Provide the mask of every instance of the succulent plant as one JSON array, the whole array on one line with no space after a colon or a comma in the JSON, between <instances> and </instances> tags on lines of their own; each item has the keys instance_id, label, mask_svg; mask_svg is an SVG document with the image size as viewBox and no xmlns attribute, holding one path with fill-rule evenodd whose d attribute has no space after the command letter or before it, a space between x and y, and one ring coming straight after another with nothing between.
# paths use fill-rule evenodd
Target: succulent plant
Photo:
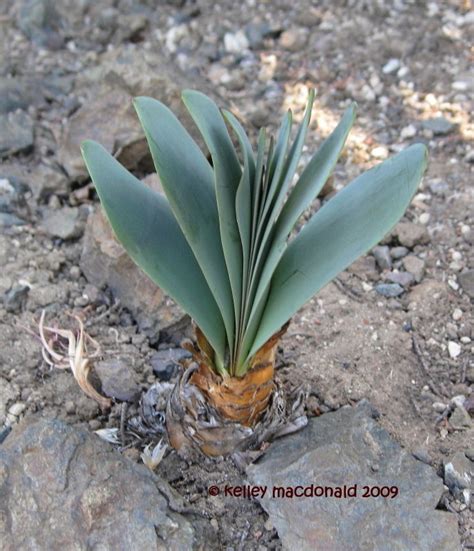
<instances>
[{"instance_id":1,"label":"succulent plant","mask_svg":"<svg viewBox=\"0 0 474 551\"><path fill-rule=\"evenodd\" d=\"M268 137L264 129L260 131L255 151L240 122L231 112L219 109L211 99L198 91L186 90L181 96L209 151L211 163L174 115L162 102L146 97L135 98L134 104L145 133L165 195L153 191L124 168L99 144L89 140L82 144L83 156L107 216L117 237L135 262L192 317L197 327L198 356L203 369L193 382L209 396L218 396L216 404L224 415L251 426L267 405L271 390L260 397L260 407L255 407L255 389L269 380L252 377L262 366L272 364L277 338L273 338L304 303L360 256L377 244L402 216L416 190L426 166L426 147L416 144L364 173L323 204L298 233L293 236L295 226L327 181L340 155L355 116L355 103L348 108L337 126L293 183L310 121L314 95L311 91L304 117L291 143L292 111L284 115L276 140ZM228 414L225 407L230 397L210 388L210 381L218 387L223 382L238 396L248 396L236 401L235 410L242 410L242 400L250 407L253 417ZM234 147L229 128L239 146Z\"/></svg>"}]
</instances>

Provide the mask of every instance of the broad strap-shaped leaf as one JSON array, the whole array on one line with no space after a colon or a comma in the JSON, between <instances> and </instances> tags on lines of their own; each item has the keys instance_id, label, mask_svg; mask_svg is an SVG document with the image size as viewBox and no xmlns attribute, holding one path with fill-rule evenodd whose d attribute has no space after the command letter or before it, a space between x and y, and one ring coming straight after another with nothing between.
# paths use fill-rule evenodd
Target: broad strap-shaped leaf
<instances>
[{"instance_id":1,"label":"broad strap-shaped leaf","mask_svg":"<svg viewBox=\"0 0 474 551\"><path fill-rule=\"evenodd\" d=\"M229 343L233 342L234 328L234 309L230 284L220 238L220 225L214 187L214 174L211 166L197 145L172 112L160 102L150 98L140 97L135 99L134 104L145 132L152 156L163 187L173 212L192 250L219 307L225 325Z\"/></svg>"},{"instance_id":2,"label":"broad strap-shaped leaf","mask_svg":"<svg viewBox=\"0 0 474 551\"><path fill-rule=\"evenodd\" d=\"M168 202L164 196L152 190L131 174L100 145L92 141L87 141L82 144L82 152L86 165L97 190L103 207L115 234L136 264L192 317L204 333L216 352L220 366L223 365L226 339L224 325L220 311L193 253L171 210Z\"/></svg>"},{"instance_id":3,"label":"broad strap-shaped leaf","mask_svg":"<svg viewBox=\"0 0 474 551\"><path fill-rule=\"evenodd\" d=\"M332 172L340 155L355 117L355 104L352 104L346 111L338 126L323 143L304 170L288 197L272 229L271 246L264 257L265 265L258 275L257 287L256 291L252 296L252 310L248 321L248 325L242 348L243 354L247 352L253 341L268 293L272 276L287 246L287 240L289 235L300 216L310 205L324 185ZM294 146L299 142L297 136ZM300 132L305 127L301 125Z\"/></svg>"},{"instance_id":4,"label":"broad strap-shaped leaf","mask_svg":"<svg viewBox=\"0 0 474 551\"><path fill-rule=\"evenodd\" d=\"M265 288L268 284L276 264L274 264L271 273L267 269L268 278L262 284L262 272L267 260L269 254L271 255L273 251L275 241L274 237L275 231L275 225L290 184L294 176L302 151L311 117L312 108L314 100L314 90L311 90L309 96L304 116L295 139L281 171L274 176L279 179L276 186L277 191L268 218L267 222L264 227L264 232L259 244L259 248L253 268L249 296L256 311L259 308L255 297L258 291L259 286ZM261 295L256 299L261 301Z\"/></svg>"},{"instance_id":5,"label":"broad strap-shaped leaf","mask_svg":"<svg viewBox=\"0 0 474 551\"><path fill-rule=\"evenodd\" d=\"M214 168L215 188L220 225L220 235L231 286L235 313L235 320L237 325L241 299L242 287L242 250L235 209L235 201L237 189L239 185L242 171L234 147L227 130L224 120L218 107L211 99L202 93L192 90L185 90L182 95L183 101L202 135L211 155Z\"/></svg>"},{"instance_id":6,"label":"broad strap-shaped leaf","mask_svg":"<svg viewBox=\"0 0 474 551\"><path fill-rule=\"evenodd\" d=\"M252 222L252 194L255 175L255 163L253 150L247 135L237 118L233 114L228 111L223 111L224 116L236 134L241 148L244 160L244 167L241 179L236 195L236 203L235 208L237 221L241 239L243 259L242 270L242 288L240 309L239 316L239 322L236 333L236 341L240 342L239 337L243 331L243 312L249 275L249 266L251 242Z\"/></svg>"},{"instance_id":7,"label":"broad strap-shaped leaf","mask_svg":"<svg viewBox=\"0 0 474 551\"><path fill-rule=\"evenodd\" d=\"M361 175L320 209L287 248L273 275L269 294L261 322L249 356L255 353L265 341L289 319L312 296L360 256L368 251L384 237L400 219L414 194L426 167L427 153L425 146L417 144Z\"/></svg>"},{"instance_id":8,"label":"broad strap-shaped leaf","mask_svg":"<svg viewBox=\"0 0 474 551\"><path fill-rule=\"evenodd\" d=\"M317 196L333 171L355 119L356 106L354 102L345 112L341 120L335 129L323 143L306 167L288 197L277 220L276 233L277 240L288 236L299 218Z\"/></svg>"}]
</instances>

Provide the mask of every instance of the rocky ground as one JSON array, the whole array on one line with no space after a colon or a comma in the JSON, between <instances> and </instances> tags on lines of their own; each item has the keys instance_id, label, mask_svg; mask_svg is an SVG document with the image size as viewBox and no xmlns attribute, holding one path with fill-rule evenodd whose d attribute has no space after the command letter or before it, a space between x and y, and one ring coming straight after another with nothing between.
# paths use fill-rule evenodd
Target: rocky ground
<instances>
[{"instance_id":1,"label":"rocky ground","mask_svg":"<svg viewBox=\"0 0 474 551\"><path fill-rule=\"evenodd\" d=\"M240 115L254 138L262 124L275 131L282 113L289 107L301 118L309 87L318 91L304 162L331 130L350 101L358 101L358 117L332 181L321 200L327 199L357 174L413 142L427 143L431 157L427 174L404 219L380 245L349 268L298 313L282 343L278 374L289 390L303 384L309 394L308 413L317 416L367 398L380 413L379 423L408 453L433 466L446 483L439 508L456 514L463 548L474 548L474 537L469 482L474 460L473 410L474 338L472 303L474 296L473 124L472 119L474 82L469 41L474 25L474 13L468 0L436 2L363 0L209 2L114 0L89 1L7 0L0 4L0 297L0 440L21 419L45 415L91 431L120 428L123 403L129 403L127 419L137 415L137 399L155 383L165 384L176 377L183 353L178 344L191 327L176 306L137 271L111 236L80 157L79 144L83 138L96 138L152 186L158 185L131 102L134 95L152 95L186 118L178 96L183 87L199 88ZM271 521L257 502L207 497L208 484L243 480L231 462L188 464L169 452L157 470L184 501L207 515L196 524L214 548L279 549L282 544ZM42 356L36 329L42 309L50 326L75 327L70 314L81 315L89 334L99 342L102 356L94 365L94 377L115 403L106 415L79 389L70 371L50 368ZM140 445L131 435L125 454L140 462Z\"/></svg>"}]
</instances>

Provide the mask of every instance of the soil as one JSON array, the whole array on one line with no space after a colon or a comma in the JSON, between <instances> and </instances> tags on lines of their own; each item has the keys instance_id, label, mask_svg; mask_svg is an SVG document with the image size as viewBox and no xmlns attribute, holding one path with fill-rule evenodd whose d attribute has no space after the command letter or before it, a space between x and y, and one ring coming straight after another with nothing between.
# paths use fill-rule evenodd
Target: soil
<instances>
[{"instance_id":1,"label":"soil","mask_svg":"<svg viewBox=\"0 0 474 551\"><path fill-rule=\"evenodd\" d=\"M191 82L204 82L243 116L254 137L260 124L275 130L285 109L291 106L300 120L310 86L318 90L304 161L333 127L351 99L358 101L358 117L333 179L329 195L364 170L411 143L426 142L430 152L428 173L404 220L426 228L429 238L415 239L408 252L425 263L418 282L397 298L387 298L374 289L387 275L369 255L356 263L299 310L281 343L277 371L289 390L301 385L309 392L308 414L317 415L366 398L380 411L380 422L405 449L427 458L442 475L443 462L459 451L474 454L473 428L455 427L443 413L456 395L471 399L474 380L472 299L460 283L460 275L474 268L473 148L473 83L468 38L474 24L469 1L419 2L367 2L363 0L275 2L157 2L109 1L72 3L65 0L55 3L58 23L37 36L21 19L21 7L34 3L6 1L0 7L1 77L24 77L51 88L40 103L30 99L27 109L34 122L34 142L28 150L6 156L0 168L0 180L19 175L29 188L10 209L28 223L4 227L0 239L0 292L5 294L0 310L0 422L13 424L21 417L40 413L94 429L120 426L121 405L116 403L106 415L79 389L70 371L50 368L42 359L39 341L34 336L41 311L46 308L48 321L60 327L71 326L70 313L80 313L87 321L87 332L100 343L104 359L119 358L127 362L144 392L156 381L149 360L156 348L167 348L166 335L156 342L139 331L134 317L124 308L114 308L110 290L94 288L80 270L84 222L97 201L89 182L69 179L58 158L61 137L58 131L84 101L69 84L100 63L106 51L132 44L170 60ZM211 484L243 483L244 478L230 460L189 462L169 452L157 470L191 506L207 515L196 522L206 527L210 549L280 549L282 544L257 502L207 495ZM79 230L65 239L50 234L43 222L49 214L65 206L79 207ZM474 547L470 511L449 497L442 505L458 511L460 536L466 548ZM39 167L51 166L59 176L55 188ZM384 241L391 251L401 243L395 233ZM428 121L442 117L448 129L433 129ZM137 448L123 452L140 461ZM232 43L241 40L246 30L247 48ZM16 287L18 299L6 300ZM451 342L461 350L453 355Z\"/></svg>"}]
</instances>

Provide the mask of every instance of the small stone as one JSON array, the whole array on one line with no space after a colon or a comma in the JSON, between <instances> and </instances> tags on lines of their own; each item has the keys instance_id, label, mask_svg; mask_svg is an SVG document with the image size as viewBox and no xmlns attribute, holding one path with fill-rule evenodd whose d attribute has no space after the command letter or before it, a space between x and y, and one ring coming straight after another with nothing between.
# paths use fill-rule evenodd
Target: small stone
<instances>
[{"instance_id":1,"label":"small stone","mask_svg":"<svg viewBox=\"0 0 474 551\"><path fill-rule=\"evenodd\" d=\"M413 452L413 456L417 459L428 465L432 464L433 460L428 451L424 448L419 448Z\"/></svg>"},{"instance_id":2,"label":"small stone","mask_svg":"<svg viewBox=\"0 0 474 551\"><path fill-rule=\"evenodd\" d=\"M428 184L430 189L433 194L440 196L445 196L448 192L449 194L449 185L445 182L441 180L435 179Z\"/></svg>"},{"instance_id":3,"label":"small stone","mask_svg":"<svg viewBox=\"0 0 474 551\"><path fill-rule=\"evenodd\" d=\"M385 74L390 74L396 71L400 68L400 60L395 58L392 58L383 66L382 71Z\"/></svg>"},{"instance_id":4,"label":"small stone","mask_svg":"<svg viewBox=\"0 0 474 551\"><path fill-rule=\"evenodd\" d=\"M376 246L372 251L373 256L374 256L378 266L382 270L388 270L392 268L392 264L389 247L384 245L382 246Z\"/></svg>"},{"instance_id":5,"label":"small stone","mask_svg":"<svg viewBox=\"0 0 474 551\"><path fill-rule=\"evenodd\" d=\"M463 494L463 490L470 490L471 488L474 472L474 464L463 452L458 452L445 463L444 468L444 481L455 498L462 498Z\"/></svg>"},{"instance_id":6,"label":"small stone","mask_svg":"<svg viewBox=\"0 0 474 551\"><path fill-rule=\"evenodd\" d=\"M67 401L66 401L64 405L66 413L68 414L72 414L76 413L76 407L73 401L69 400Z\"/></svg>"},{"instance_id":7,"label":"small stone","mask_svg":"<svg viewBox=\"0 0 474 551\"><path fill-rule=\"evenodd\" d=\"M260 23L249 23L245 28L245 33L251 48L257 48L261 46L265 38L266 37L271 34L271 28L267 22Z\"/></svg>"},{"instance_id":8,"label":"small stone","mask_svg":"<svg viewBox=\"0 0 474 551\"><path fill-rule=\"evenodd\" d=\"M446 410L447 406L446 404L439 402L434 402L432 405L433 410L438 413L442 413Z\"/></svg>"},{"instance_id":9,"label":"small stone","mask_svg":"<svg viewBox=\"0 0 474 551\"><path fill-rule=\"evenodd\" d=\"M452 427L457 430L463 430L472 426L472 421L470 416L467 410L462 406L458 405L450 416L449 421Z\"/></svg>"},{"instance_id":10,"label":"small stone","mask_svg":"<svg viewBox=\"0 0 474 551\"><path fill-rule=\"evenodd\" d=\"M461 261L462 259L462 253L458 251L453 251L451 255L452 259L455 261Z\"/></svg>"},{"instance_id":11,"label":"small stone","mask_svg":"<svg viewBox=\"0 0 474 551\"><path fill-rule=\"evenodd\" d=\"M245 33L243 30L240 30L235 33L231 33L229 32L224 35L224 46L227 52L237 54L242 53L249 49L249 42Z\"/></svg>"},{"instance_id":12,"label":"small stone","mask_svg":"<svg viewBox=\"0 0 474 551\"><path fill-rule=\"evenodd\" d=\"M404 268L414 276L416 282L419 283L423 278L425 270L425 262L421 259L413 255L408 255L403 260L403 264Z\"/></svg>"},{"instance_id":13,"label":"small stone","mask_svg":"<svg viewBox=\"0 0 474 551\"><path fill-rule=\"evenodd\" d=\"M474 269L469 271L465 272L458 275L458 280L463 290L470 298L474 298Z\"/></svg>"},{"instance_id":14,"label":"small stone","mask_svg":"<svg viewBox=\"0 0 474 551\"><path fill-rule=\"evenodd\" d=\"M134 402L139 396L140 390L134 379L133 373L127 364L123 361L119 359L112 359L95 363L95 371L101 382L102 392L107 396L121 401Z\"/></svg>"},{"instance_id":15,"label":"small stone","mask_svg":"<svg viewBox=\"0 0 474 551\"><path fill-rule=\"evenodd\" d=\"M469 344L471 342L471 338L467 336L462 336L460 339L461 343L464 344Z\"/></svg>"},{"instance_id":16,"label":"small stone","mask_svg":"<svg viewBox=\"0 0 474 551\"><path fill-rule=\"evenodd\" d=\"M376 159L385 159L388 157L389 153L387 147L383 146L377 146L371 150L371 156Z\"/></svg>"},{"instance_id":17,"label":"small stone","mask_svg":"<svg viewBox=\"0 0 474 551\"><path fill-rule=\"evenodd\" d=\"M0 158L6 157L10 155L22 152L27 152L31 150L34 142L33 135L33 121L29 115L23 111L19 110L17 111L0 115L0 126L1 130L0 137Z\"/></svg>"},{"instance_id":18,"label":"small stone","mask_svg":"<svg viewBox=\"0 0 474 551\"><path fill-rule=\"evenodd\" d=\"M160 350L151 356L150 361L154 374L162 381L168 381L174 377L178 372L181 361L186 358L190 358L191 354L186 350L179 348L171 348L167 350Z\"/></svg>"},{"instance_id":19,"label":"small stone","mask_svg":"<svg viewBox=\"0 0 474 551\"><path fill-rule=\"evenodd\" d=\"M452 319L455 321L459 321L462 317L463 316L463 312L461 309L457 308L453 311L452 315Z\"/></svg>"},{"instance_id":20,"label":"small stone","mask_svg":"<svg viewBox=\"0 0 474 551\"><path fill-rule=\"evenodd\" d=\"M12 313L18 313L22 311L25 307L30 287L25 285L17 285L8 291L4 296L3 300L6 311Z\"/></svg>"},{"instance_id":21,"label":"small stone","mask_svg":"<svg viewBox=\"0 0 474 551\"><path fill-rule=\"evenodd\" d=\"M19 109L27 110L30 105L40 103L43 99L38 80L27 79L22 77L11 77L13 78L0 77L0 113L6 113L15 111Z\"/></svg>"},{"instance_id":22,"label":"small stone","mask_svg":"<svg viewBox=\"0 0 474 551\"><path fill-rule=\"evenodd\" d=\"M417 130L415 126L411 124L402 129L400 133L401 138L404 139L409 139L415 136L417 132Z\"/></svg>"},{"instance_id":23,"label":"small stone","mask_svg":"<svg viewBox=\"0 0 474 551\"><path fill-rule=\"evenodd\" d=\"M4 212L0 212L0 227L8 228L13 226L17 226L24 225L26 222L15 215L8 213Z\"/></svg>"},{"instance_id":24,"label":"small stone","mask_svg":"<svg viewBox=\"0 0 474 551\"><path fill-rule=\"evenodd\" d=\"M453 341L449 341L448 344L448 348L449 356L454 359L458 357L461 353L461 347L458 343Z\"/></svg>"},{"instance_id":25,"label":"small stone","mask_svg":"<svg viewBox=\"0 0 474 551\"><path fill-rule=\"evenodd\" d=\"M459 335L458 334L458 329L456 325L452 323L448 322L446 325L446 333L448 337L449 338L453 340L457 340Z\"/></svg>"},{"instance_id":26,"label":"small stone","mask_svg":"<svg viewBox=\"0 0 474 551\"><path fill-rule=\"evenodd\" d=\"M368 280L375 281L379 279L379 275L376 268L376 262L374 256L366 255L356 260L348 269L348 271L355 274L364 281Z\"/></svg>"},{"instance_id":27,"label":"small stone","mask_svg":"<svg viewBox=\"0 0 474 551\"><path fill-rule=\"evenodd\" d=\"M67 240L78 238L82 235L84 228L83 224L81 222L79 209L75 207L64 207L60 210L54 211L48 211L42 222L42 226L47 233L52 236Z\"/></svg>"},{"instance_id":28,"label":"small stone","mask_svg":"<svg viewBox=\"0 0 474 551\"><path fill-rule=\"evenodd\" d=\"M399 222L393 231L393 234L397 236L398 240L401 245L411 249L418 244L427 244L430 239L429 235L425 227L411 222Z\"/></svg>"},{"instance_id":29,"label":"small stone","mask_svg":"<svg viewBox=\"0 0 474 551\"><path fill-rule=\"evenodd\" d=\"M427 225L429 222L431 217L429 213L425 212L419 216L419 222L424 225Z\"/></svg>"},{"instance_id":30,"label":"small stone","mask_svg":"<svg viewBox=\"0 0 474 551\"><path fill-rule=\"evenodd\" d=\"M76 281L80 278L81 272L79 267L77 266L71 266L69 273L70 278L74 281Z\"/></svg>"},{"instance_id":31,"label":"small stone","mask_svg":"<svg viewBox=\"0 0 474 551\"><path fill-rule=\"evenodd\" d=\"M308 32L305 28L294 27L283 32L280 37L280 43L282 47L291 52L297 52L301 50L306 46L308 38Z\"/></svg>"},{"instance_id":32,"label":"small stone","mask_svg":"<svg viewBox=\"0 0 474 551\"><path fill-rule=\"evenodd\" d=\"M410 286L414 284L415 279L412 273L406 272L393 271L386 275L386 280L393 283L397 283L405 288Z\"/></svg>"},{"instance_id":33,"label":"small stone","mask_svg":"<svg viewBox=\"0 0 474 551\"><path fill-rule=\"evenodd\" d=\"M28 39L40 46L55 49L59 48L63 43L63 39L59 32L62 22L54 2L50 0L23 0L20 4L20 8L18 11L18 26Z\"/></svg>"},{"instance_id":34,"label":"small stone","mask_svg":"<svg viewBox=\"0 0 474 551\"><path fill-rule=\"evenodd\" d=\"M409 250L406 247L400 246L396 247L391 248L390 253L391 257L395 260L398 260L404 257L408 254Z\"/></svg>"},{"instance_id":35,"label":"small stone","mask_svg":"<svg viewBox=\"0 0 474 551\"><path fill-rule=\"evenodd\" d=\"M448 134L453 131L456 126L444 117L437 117L435 118L429 119L422 122L422 125L424 129L432 131L434 135L444 135Z\"/></svg>"},{"instance_id":36,"label":"small stone","mask_svg":"<svg viewBox=\"0 0 474 551\"><path fill-rule=\"evenodd\" d=\"M376 292L386 297L396 297L404 293L404 289L397 283L390 283L386 284L382 283L375 286Z\"/></svg>"},{"instance_id":37,"label":"small stone","mask_svg":"<svg viewBox=\"0 0 474 551\"><path fill-rule=\"evenodd\" d=\"M20 416L24 411L27 407L25 403L21 402L18 402L14 404L9 408L8 413L16 417Z\"/></svg>"}]
</instances>

